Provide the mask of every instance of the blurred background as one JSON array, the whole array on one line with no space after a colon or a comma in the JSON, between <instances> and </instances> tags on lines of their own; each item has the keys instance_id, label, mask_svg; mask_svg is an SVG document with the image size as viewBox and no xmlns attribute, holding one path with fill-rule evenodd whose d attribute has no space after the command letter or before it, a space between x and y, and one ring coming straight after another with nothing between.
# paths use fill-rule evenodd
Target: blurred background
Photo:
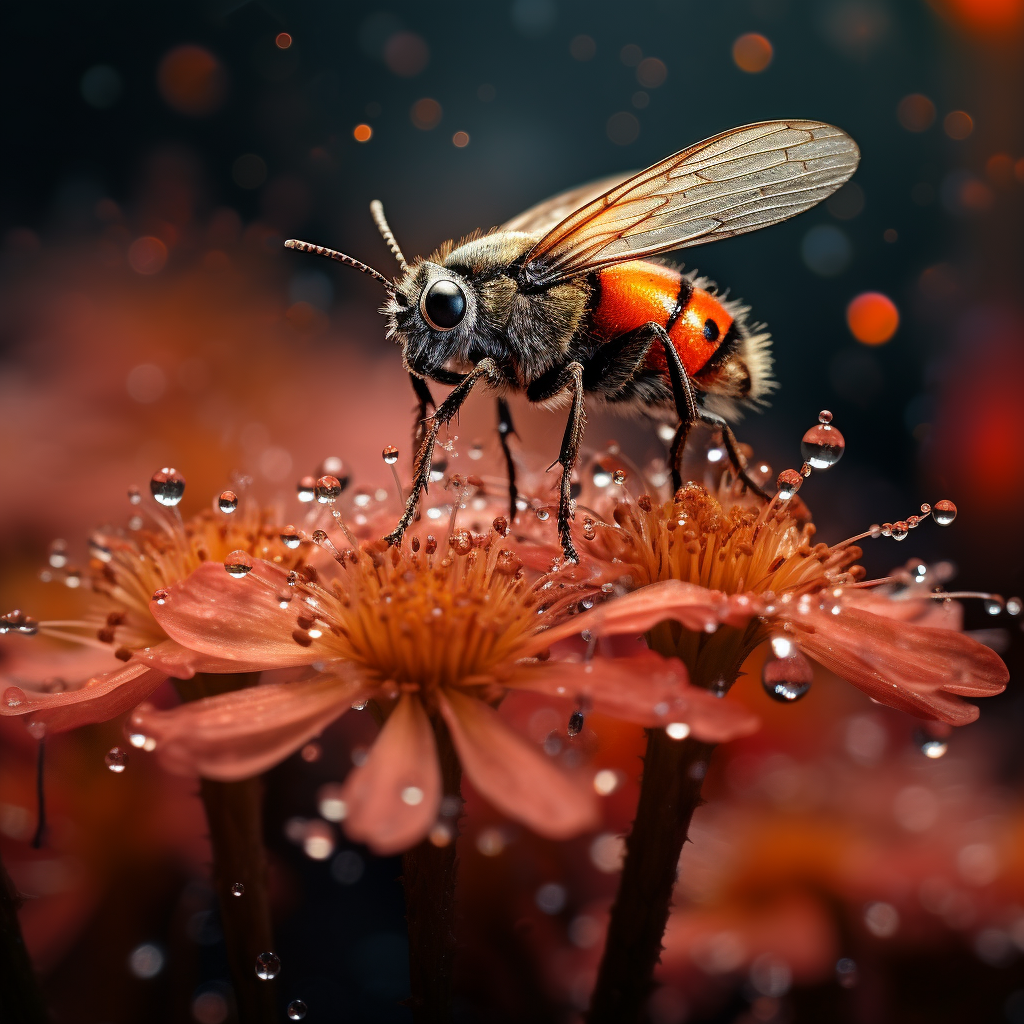
<instances>
[{"instance_id":1,"label":"blurred background","mask_svg":"<svg viewBox=\"0 0 1024 1024\"><path fill-rule=\"evenodd\" d=\"M816 210L769 230L686 253L686 262L745 300L773 332L779 389L770 408L743 421L738 432L775 470L799 464L799 437L827 407L848 441L844 462L803 489L824 538L833 541L946 496L961 509L953 529L924 525L900 548L880 539L864 555L874 574L914 557L955 562L960 586L1019 594L1024 557L1024 321L1021 304L1024 185L1022 0L634 0L502 0L496 3L163 2L18 4L5 15L10 45L0 70L7 158L0 164L0 600L41 615L72 601L37 580L50 540L61 536L83 557L90 528L126 518L125 488L172 464L187 476L186 512L244 475L255 492L273 498L334 455L367 487L384 480L383 445L408 446L412 396L395 347L384 339L380 288L367 278L281 248L291 235L340 248L390 274L394 268L367 210L380 197L407 256L504 220L557 190L613 172L643 167L695 141L744 122L780 117L818 118L845 128L864 154L855 180ZM966 624L1008 657L1016 678L938 758L924 757L912 723L825 677L797 707L770 705L753 664L736 693L767 720L762 734L717 752L685 865L651 1021L1024 1022L1024 774L1018 621L969 606ZM116 721L50 743L51 838L33 852L35 742L18 726L5 726L0 754L0 848L26 903L23 923L57 1020L88 1024L235 1019L194 784L165 776L140 753L122 776L106 772L102 755L122 734ZM578 1021L589 996L625 828L635 804L642 734L594 717L572 751L550 737L565 725L552 709L525 700L504 710L556 757L585 757L608 810L602 833L565 844L546 843L500 820L472 798L463 848L461 1021ZM307 1002L309 1021L407 1021L401 865L346 843L317 798L372 735L370 723L348 715L307 758L297 756L268 775L267 838L273 869L283 995ZM651 426L592 415L587 443L596 450L612 439L641 463L665 454ZM515 405L521 445L537 463L554 458L552 414ZM493 407L473 399L458 426L465 441L489 436Z\"/></svg>"}]
</instances>

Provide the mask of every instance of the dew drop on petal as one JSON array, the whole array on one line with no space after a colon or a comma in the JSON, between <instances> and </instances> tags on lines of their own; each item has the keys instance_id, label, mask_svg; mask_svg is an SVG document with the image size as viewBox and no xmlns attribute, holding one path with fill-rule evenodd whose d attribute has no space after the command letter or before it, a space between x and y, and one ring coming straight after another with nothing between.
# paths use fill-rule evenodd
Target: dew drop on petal
<instances>
[{"instance_id":1,"label":"dew drop on petal","mask_svg":"<svg viewBox=\"0 0 1024 1024\"><path fill-rule=\"evenodd\" d=\"M583 526L583 537L588 540L592 540L596 537L595 521L589 517L584 519Z\"/></svg>"},{"instance_id":2,"label":"dew drop on petal","mask_svg":"<svg viewBox=\"0 0 1024 1024\"><path fill-rule=\"evenodd\" d=\"M316 499L319 503L324 504L334 502L342 494L342 487L338 478L330 474L326 474L318 478L315 485L315 493Z\"/></svg>"},{"instance_id":3,"label":"dew drop on petal","mask_svg":"<svg viewBox=\"0 0 1024 1024\"><path fill-rule=\"evenodd\" d=\"M316 480L311 476L305 476L296 485L298 500L303 503L309 503L314 500L316 488Z\"/></svg>"},{"instance_id":4,"label":"dew drop on petal","mask_svg":"<svg viewBox=\"0 0 1024 1024\"><path fill-rule=\"evenodd\" d=\"M840 431L829 422L820 422L805 433L801 442L801 455L814 469L821 470L826 469L838 463L845 450L845 441Z\"/></svg>"},{"instance_id":5,"label":"dew drop on petal","mask_svg":"<svg viewBox=\"0 0 1024 1024\"><path fill-rule=\"evenodd\" d=\"M278 956L272 952L265 952L260 954L256 957L255 968L257 977L262 980L272 980L277 977L280 972L281 966L280 960Z\"/></svg>"},{"instance_id":6,"label":"dew drop on petal","mask_svg":"<svg viewBox=\"0 0 1024 1024\"><path fill-rule=\"evenodd\" d=\"M168 589L159 589L153 593L151 600L161 606L165 604L170 592Z\"/></svg>"},{"instance_id":7,"label":"dew drop on petal","mask_svg":"<svg viewBox=\"0 0 1024 1024\"><path fill-rule=\"evenodd\" d=\"M239 882L236 882L231 885L230 890L232 896L237 897L241 897L245 891L245 887L243 883Z\"/></svg>"},{"instance_id":8,"label":"dew drop on petal","mask_svg":"<svg viewBox=\"0 0 1024 1024\"><path fill-rule=\"evenodd\" d=\"M957 509L954 503L946 498L935 503L932 507L932 516L936 523L941 526L947 526L952 524L956 517L957 513Z\"/></svg>"},{"instance_id":9,"label":"dew drop on petal","mask_svg":"<svg viewBox=\"0 0 1024 1024\"><path fill-rule=\"evenodd\" d=\"M286 547L293 550L299 547L301 540L298 530L292 525L287 525L282 530L280 534L280 540Z\"/></svg>"},{"instance_id":10,"label":"dew drop on petal","mask_svg":"<svg viewBox=\"0 0 1024 1024\"><path fill-rule=\"evenodd\" d=\"M115 746L108 751L104 759L106 765L111 772L118 773L122 773L127 766L128 760L128 753Z\"/></svg>"},{"instance_id":11,"label":"dew drop on petal","mask_svg":"<svg viewBox=\"0 0 1024 1024\"><path fill-rule=\"evenodd\" d=\"M301 1000L297 999L290 1002L287 1007L287 1015L290 1020L296 1021L305 1019L307 1012L307 1005Z\"/></svg>"},{"instance_id":12,"label":"dew drop on petal","mask_svg":"<svg viewBox=\"0 0 1024 1024\"><path fill-rule=\"evenodd\" d=\"M12 631L26 635L35 635L38 631L38 621L20 610L16 609L0 617L0 634L4 634Z\"/></svg>"},{"instance_id":13,"label":"dew drop on petal","mask_svg":"<svg viewBox=\"0 0 1024 1024\"><path fill-rule=\"evenodd\" d=\"M618 469L614 471L612 478L614 483L618 485L624 484L627 478L627 474L623 469Z\"/></svg>"},{"instance_id":14,"label":"dew drop on petal","mask_svg":"<svg viewBox=\"0 0 1024 1024\"><path fill-rule=\"evenodd\" d=\"M251 556L246 552L242 550L235 550L229 554L224 563L225 569L230 576L240 579L246 576L253 568L253 561Z\"/></svg>"},{"instance_id":15,"label":"dew drop on petal","mask_svg":"<svg viewBox=\"0 0 1024 1024\"><path fill-rule=\"evenodd\" d=\"M238 506L238 498L236 493L230 490L225 490L220 493L217 503L219 510L226 514L234 513Z\"/></svg>"},{"instance_id":16,"label":"dew drop on petal","mask_svg":"<svg viewBox=\"0 0 1024 1024\"><path fill-rule=\"evenodd\" d=\"M762 672L762 685L769 697L782 703L792 703L803 697L810 689L813 679L813 671L810 662L793 644L788 637L775 637L771 643L771 650L764 664Z\"/></svg>"},{"instance_id":17,"label":"dew drop on petal","mask_svg":"<svg viewBox=\"0 0 1024 1024\"><path fill-rule=\"evenodd\" d=\"M155 501L167 507L177 506L182 499L185 487L185 479L175 468L165 467L155 473L150 481L150 489Z\"/></svg>"},{"instance_id":18,"label":"dew drop on petal","mask_svg":"<svg viewBox=\"0 0 1024 1024\"><path fill-rule=\"evenodd\" d=\"M394 445L388 445L383 449L382 454L383 461L388 465L392 465L396 464L399 458L399 449Z\"/></svg>"},{"instance_id":19,"label":"dew drop on petal","mask_svg":"<svg viewBox=\"0 0 1024 1024\"><path fill-rule=\"evenodd\" d=\"M21 688L14 686L10 686L5 689L3 695L3 702L6 707L15 708L24 703L26 699L26 694Z\"/></svg>"}]
</instances>

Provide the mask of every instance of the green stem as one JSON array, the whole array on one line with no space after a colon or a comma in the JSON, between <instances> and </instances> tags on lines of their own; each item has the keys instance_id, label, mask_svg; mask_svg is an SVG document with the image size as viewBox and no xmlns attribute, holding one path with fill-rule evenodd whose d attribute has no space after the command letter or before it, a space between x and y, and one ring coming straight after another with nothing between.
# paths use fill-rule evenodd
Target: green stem
<instances>
[{"instance_id":1,"label":"green stem","mask_svg":"<svg viewBox=\"0 0 1024 1024\"><path fill-rule=\"evenodd\" d=\"M220 782L204 778L200 780L200 793L206 813L213 855L213 882L217 893L230 970L241 1024L277 1024L278 982L258 979L256 972L256 960L259 955L274 950L269 897L267 863L262 831L263 782L259 776L235 782ZM237 674L197 674L192 680L177 680L175 684L183 700L191 701L255 685L259 673ZM232 887L240 883L245 889L239 897L233 894Z\"/></svg>"},{"instance_id":2,"label":"green stem","mask_svg":"<svg viewBox=\"0 0 1024 1024\"><path fill-rule=\"evenodd\" d=\"M7 1024L49 1024L50 1017L21 933L18 912L21 900L1 861L0 864L0 1019Z\"/></svg>"},{"instance_id":3,"label":"green stem","mask_svg":"<svg viewBox=\"0 0 1024 1024\"><path fill-rule=\"evenodd\" d=\"M410 955L411 1007L415 1024L446 1024L450 1023L455 955L455 917L456 903L458 816L446 819L451 831L450 840L444 846L437 846L427 838L403 855L403 872ZM443 794L460 798L461 768L448 731L443 721L437 718L433 722L442 774Z\"/></svg>"}]
</instances>

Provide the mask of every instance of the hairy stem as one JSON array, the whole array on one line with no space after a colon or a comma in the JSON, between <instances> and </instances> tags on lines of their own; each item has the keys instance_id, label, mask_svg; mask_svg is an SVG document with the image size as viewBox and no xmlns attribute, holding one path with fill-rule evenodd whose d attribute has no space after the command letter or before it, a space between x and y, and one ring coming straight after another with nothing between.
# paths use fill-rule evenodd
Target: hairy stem
<instances>
[{"instance_id":1,"label":"hairy stem","mask_svg":"<svg viewBox=\"0 0 1024 1024\"><path fill-rule=\"evenodd\" d=\"M1 861L0 863L0 1020L10 1024L48 1024L50 1017L23 939L18 918L18 910L21 900Z\"/></svg>"},{"instance_id":2,"label":"hairy stem","mask_svg":"<svg viewBox=\"0 0 1024 1024\"><path fill-rule=\"evenodd\" d=\"M208 824L213 855L213 883L217 893L230 970L241 1024L275 1024L279 1019L277 1008L277 982L258 979L256 972L256 960L259 954L274 950L269 898L267 863L262 832L263 783L260 776L236 782L222 782L201 778L200 789ZM194 700L254 685L259 673L232 674L197 674L193 679L175 681L182 700ZM244 888L238 897L231 891L238 883Z\"/></svg>"},{"instance_id":3,"label":"hairy stem","mask_svg":"<svg viewBox=\"0 0 1024 1024\"><path fill-rule=\"evenodd\" d=\"M455 918L456 900L458 815L444 819L450 830L449 842L438 847L428 838L406 853L403 859L403 872L410 953L411 1007L415 1024L446 1024L450 1021L455 953ZM444 795L460 799L461 769L447 728L442 720L435 718L433 724L442 774Z\"/></svg>"}]
</instances>

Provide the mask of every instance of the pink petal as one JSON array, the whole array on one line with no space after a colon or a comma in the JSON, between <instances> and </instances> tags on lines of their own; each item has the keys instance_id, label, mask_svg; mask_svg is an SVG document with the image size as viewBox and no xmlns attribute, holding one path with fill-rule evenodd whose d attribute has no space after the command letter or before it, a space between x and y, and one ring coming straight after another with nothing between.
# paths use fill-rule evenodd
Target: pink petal
<instances>
[{"instance_id":1,"label":"pink petal","mask_svg":"<svg viewBox=\"0 0 1024 1024\"><path fill-rule=\"evenodd\" d=\"M596 712L650 727L662 726L670 722L683 722L690 726L691 734L706 742L725 742L756 731L760 724L758 718L736 703L719 698L707 690L689 685L685 666L677 659L669 659L649 650L624 658L607 658L596 656L586 663L554 661L521 666L506 685L571 700L582 700L589 703Z\"/></svg>"},{"instance_id":2,"label":"pink petal","mask_svg":"<svg viewBox=\"0 0 1024 1024\"><path fill-rule=\"evenodd\" d=\"M257 560L250 575L241 579L230 577L221 563L205 563L185 579L171 587L162 605L152 601L149 608L159 624L170 637L189 649L252 666L267 668L303 665L331 657L321 642L313 641L310 646L300 646L293 638L297 616L296 601L282 609L277 593L289 591L286 574L276 565Z\"/></svg>"},{"instance_id":3,"label":"pink petal","mask_svg":"<svg viewBox=\"0 0 1024 1024\"><path fill-rule=\"evenodd\" d=\"M27 716L29 721L45 722L48 733L62 732L79 726L106 721L129 710L147 697L167 678L166 674L143 664L128 663L114 670L92 677L79 688L58 693L43 693L18 687L4 687L3 698L0 702L0 714L7 716Z\"/></svg>"},{"instance_id":4,"label":"pink petal","mask_svg":"<svg viewBox=\"0 0 1024 1024\"><path fill-rule=\"evenodd\" d=\"M1008 680L1008 669L993 651L963 634L948 629L917 626L853 608L844 608L837 616L819 608L794 617L799 624L811 627L813 631L798 633L796 638L801 649L820 663L882 703L925 718L935 718L958 726L977 719L980 709L951 695L982 697L1002 692Z\"/></svg>"},{"instance_id":5,"label":"pink petal","mask_svg":"<svg viewBox=\"0 0 1024 1024\"><path fill-rule=\"evenodd\" d=\"M482 701L451 689L439 694L439 704L467 777L486 799L508 816L524 823L538 833L552 839L564 839L595 827L599 819L596 797L592 790L575 782L552 765L550 761L504 723L496 711Z\"/></svg>"},{"instance_id":6,"label":"pink petal","mask_svg":"<svg viewBox=\"0 0 1024 1024\"><path fill-rule=\"evenodd\" d=\"M883 593L873 592L869 589L861 590L848 590L844 591L844 604L851 604L858 609L901 621L912 622L917 625L958 630L962 629L963 615L963 606L958 602L950 600L936 600L925 598L893 598Z\"/></svg>"},{"instance_id":7,"label":"pink petal","mask_svg":"<svg viewBox=\"0 0 1024 1024\"><path fill-rule=\"evenodd\" d=\"M158 756L166 768L180 774L199 774L212 779L231 781L254 776L277 764L325 728L367 690L360 676L345 679L322 675L306 681L259 685L183 704L167 712L146 707L138 709L131 719L132 729L156 740Z\"/></svg>"},{"instance_id":8,"label":"pink petal","mask_svg":"<svg viewBox=\"0 0 1024 1024\"><path fill-rule=\"evenodd\" d=\"M442 779L432 727L419 697L404 693L386 721L364 764L354 769L347 778L341 795L347 805L345 829L350 838L366 843L379 855L389 855L408 849L423 838L437 819L442 796Z\"/></svg>"},{"instance_id":9,"label":"pink petal","mask_svg":"<svg viewBox=\"0 0 1024 1024\"><path fill-rule=\"evenodd\" d=\"M260 671L267 667L265 661L257 659L246 661L228 657L219 657L188 648L174 640L167 640L154 647L137 650L133 654L132 661L142 663L159 670L169 677L180 679L191 679L197 672L208 673L238 673Z\"/></svg>"},{"instance_id":10,"label":"pink petal","mask_svg":"<svg viewBox=\"0 0 1024 1024\"><path fill-rule=\"evenodd\" d=\"M676 621L689 631L711 631L721 624L742 626L760 611L760 601L749 595L728 595L689 583L673 580L667 580L642 587L631 593L600 604L590 611L574 617L533 637L520 652L522 657L538 653L557 641L577 635L586 628L596 635L646 632L661 622Z\"/></svg>"}]
</instances>

